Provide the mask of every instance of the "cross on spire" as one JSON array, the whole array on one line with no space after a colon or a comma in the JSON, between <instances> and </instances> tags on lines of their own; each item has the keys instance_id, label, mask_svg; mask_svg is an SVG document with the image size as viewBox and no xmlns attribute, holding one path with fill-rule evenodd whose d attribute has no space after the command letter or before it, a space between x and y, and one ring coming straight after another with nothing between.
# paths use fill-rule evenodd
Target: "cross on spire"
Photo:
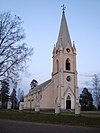
<instances>
[{"instance_id":1,"label":"cross on spire","mask_svg":"<svg viewBox=\"0 0 100 133\"><path fill-rule=\"evenodd\" d=\"M66 7L64 5L64 4L60 7L62 7L63 14L64 12Z\"/></svg>"}]
</instances>

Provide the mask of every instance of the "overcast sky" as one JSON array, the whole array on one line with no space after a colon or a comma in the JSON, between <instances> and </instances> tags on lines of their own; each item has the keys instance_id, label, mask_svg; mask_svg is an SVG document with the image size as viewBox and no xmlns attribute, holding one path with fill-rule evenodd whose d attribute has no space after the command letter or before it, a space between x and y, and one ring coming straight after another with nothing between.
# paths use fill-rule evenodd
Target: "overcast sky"
<instances>
[{"instance_id":1,"label":"overcast sky","mask_svg":"<svg viewBox=\"0 0 100 133\"><path fill-rule=\"evenodd\" d=\"M72 41L75 41L76 46L77 50L77 65L79 86L82 86L82 84L85 78L86 81L91 80L91 75L95 74L100 72L100 0L0 0L0 13L1 13L5 11L11 11L11 14L20 16L24 22L23 27L25 31L26 35L26 40L24 41L28 44L29 48L30 46L34 48L34 53L32 57L31 58L31 62L28 63L28 67L27 71L23 74L22 79L19 83L23 90L24 90L26 94L30 88L30 83L32 79L36 79L39 83L41 83L50 78L51 78L52 66L52 51L55 43L56 43L59 31L61 19L62 12L61 5L65 4L66 8L65 13L71 38ZM89 75L90 77L87 78L86 75Z\"/></svg>"}]
</instances>

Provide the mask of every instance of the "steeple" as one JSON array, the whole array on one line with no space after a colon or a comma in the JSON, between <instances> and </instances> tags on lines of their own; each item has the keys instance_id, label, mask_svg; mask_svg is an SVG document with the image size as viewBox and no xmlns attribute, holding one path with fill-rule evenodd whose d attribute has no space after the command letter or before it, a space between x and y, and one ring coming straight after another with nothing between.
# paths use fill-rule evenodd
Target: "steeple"
<instances>
[{"instance_id":1,"label":"steeple","mask_svg":"<svg viewBox=\"0 0 100 133\"><path fill-rule=\"evenodd\" d=\"M60 29L58 39L56 45L57 46L62 45L63 48L65 48L68 43L72 46L71 43L71 41L68 28L65 16L65 8L63 4L62 8L63 6L62 11L63 9L61 22Z\"/></svg>"}]
</instances>

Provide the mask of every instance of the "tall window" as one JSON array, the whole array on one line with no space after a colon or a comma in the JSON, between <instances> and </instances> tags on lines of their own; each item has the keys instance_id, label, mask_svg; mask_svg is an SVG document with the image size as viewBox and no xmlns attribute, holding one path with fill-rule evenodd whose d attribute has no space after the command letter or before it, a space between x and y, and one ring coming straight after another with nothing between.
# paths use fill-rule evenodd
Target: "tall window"
<instances>
[{"instance_id":1,"label":"tall window","mask_svg":"<svg viewBox=\"0 0 100 133\"><path fill-rule=\"evenodd\" d=\"M70 70L70 60L71 59L67 58L66 63L66 70Z\"/></svg>"},{"instance_id":2,"label":"tall window","mask_svg":"<svg viewBox=\"0 0 100 133\"><path fill-rule=\"evenodd\" d=\"M57 67L57 73L59 70L59 61L58 60L56 61Z\"/></svg>"}]
</instances>

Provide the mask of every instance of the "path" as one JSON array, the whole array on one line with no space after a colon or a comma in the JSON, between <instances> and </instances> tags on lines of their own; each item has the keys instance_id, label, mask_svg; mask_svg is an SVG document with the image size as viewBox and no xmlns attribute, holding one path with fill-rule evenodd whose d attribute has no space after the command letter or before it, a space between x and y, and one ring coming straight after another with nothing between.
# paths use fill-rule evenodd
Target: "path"
<instances>
[{"instance_id":1,"label":"path","mask_svg":"<svg viewBox=\"0 0 100 133\"><path fill-rule=\"evenodd\" d=\"M100 128L85 127L71 126L65 125L61 125L45 124L38 123L28 122L17 121L5 120L0 120L0 133L85 133L83 132L88 133L100 133Z\"/></svg>"}]
</instances>

